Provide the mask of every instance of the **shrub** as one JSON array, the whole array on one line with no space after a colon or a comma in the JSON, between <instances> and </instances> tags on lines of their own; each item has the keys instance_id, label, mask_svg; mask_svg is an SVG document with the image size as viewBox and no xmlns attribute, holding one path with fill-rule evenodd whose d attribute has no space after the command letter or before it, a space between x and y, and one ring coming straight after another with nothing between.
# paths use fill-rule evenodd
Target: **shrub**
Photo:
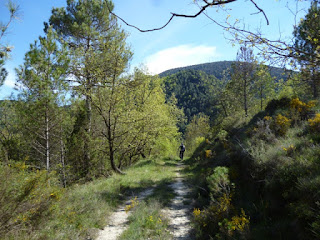
<instances>
[{"instance_id":1,"label":"shrub","mask_svg":"<svg viewBox=\"0 0 320 240\"><path fill-rule=\"evenodd\" d=\"M214 170L213 174L206 178L207 181L211 196L211 198L217 198L224 194L230 195L232 185L229 179L229 169L226 167L216 167Z\"/></svg>"},{"instance_id":2,"label":"shrub","mask_svg":"<svg viewBox=\"0 0 320 240\"><path fill-rule=\"evenodd\" d=\"M316 132L320 133L320 113L317 113L313 119L308 119L309 126L312 131L316 131Z\"/></svg>"},{"instance_id":3,"label":"shrub","mask_svg":"<svg viewBox=\"0 0 320 240\"><path fill-rule=\"evenodd\" d=\"M282 98L278 100L274 99L269 102L266 108L266 112L270 115L273 115L276 110L281 109L287 109L290 105L290 99L288 98Z\"/></svg>"},{"instance_id":4,"label":"shrub","mask_svg":"<svg viewBox=\"0 0 320 240\"><path fill-rule=\"evenodd\" d=\"M291 123L291 120L284 116L280 114L278 114L275 119L274 126L276 133L281 136L285 136L287 132L290 127Z\"/></svg>"},{"instance_id":5,"label":"shrub","mask_svg":"<svg viewBox=\"0 0 320 240\"><path fill-rule=\"evenodd\" d=\"M210 150L205 150L205 157L208 158L212 157L213 155L213 154L212 150L208 149Z\"/></svg>"},{"instance_id":6,"label":"shrub","mask_svg":"<svg viewBox=\"0 0 320 240\"><path fill-rule=\"evenodd\" d=\"M0 164L0 238L9 238L13 235L24 232L27 234L37 227L41 218L44 214L48 214L53 207L53 203L60 199L61 189L57 185L57 179L54 172L50 173L46 171L38 171L32 172L28 170L28 166L23 162L16 162L18 163L9 164L9 166L4 166Z\"/></svg>"},{"instance_id":7,"label":"shrub","mask_svg":"<svg viewBox=\"0 0 320 240\"><path fill-rule=\"evenodd\" d=\"M242 209L241 208L241 213L240 215L236 215L231 218L231 220L225 219L221 222L219 224L221 233L218 235L221 239L225 239L225 237L239 239L246 239L246 235L248 235L249 230L250 218L246 215L244 210Z\"/></svg>"},{"instance_id":8,"label":"shrub","mask_svg":"<svg viewBox=\"0 0 320 240\"><path fill-rule=\"evenodd\" d=\"M307 117L309 114L312 108L316 105L315 102L316 101L310 101L307 103L302 102L299 98L295 98L291 100L290 105L291 109L293 109L299 113L301 121L302 120L307 119Z\"/></svg>"},{"instance_id":9,"label":"shrub","mask_svg":"<svg viewBox=\"0 0 320 240\"><path fill-rule=\"evenodd\" d=\"M281 148L286 152L286 155L292 157L296 149L296 147L291 144L289 147L285 147Z\"/></svg>"},{"instance_id":10,"label":"shrub","mask_svg":"<svg viewBox=\"0 0 320 240\"><path fill-rule=\"evenodd\" d=\"M263 120L261 120L257 121L256 126L253 130L251 135L255 138L256 138L270 142L274 142L275 140L275 136L271 129L271 128L273 121L272 117L268 116L265 116Z\"/></svg>"}]
</instances>

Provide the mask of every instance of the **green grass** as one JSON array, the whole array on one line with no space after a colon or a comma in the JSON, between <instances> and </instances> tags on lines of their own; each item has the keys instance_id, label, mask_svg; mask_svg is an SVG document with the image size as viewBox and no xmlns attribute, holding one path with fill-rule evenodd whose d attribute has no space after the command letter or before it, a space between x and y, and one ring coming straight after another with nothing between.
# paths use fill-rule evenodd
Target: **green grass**
<instances>
[{"instance_id":1,"label":"green grass","mask_svg":"<svg viewBox=\"0 0 320 240\"><path fill-rule=\"evenodd\" d=\"M143 201L139 203L137 207L134 208L132 213L129 217L129 226L127 230L121 235L120 239L140 240L143 239L160 239L158 240L167 239L172 239L168 227L169 222L165 215L163 215L162 209L169 205L175 196L174 190L170 187L170 183L174 182L172 178L167 178L155 187L153 193L149 196ZM176 173L177 169L176 166L177 162L173 161L167 160L165 164L167 166L173 167ZM180 176L184 176L186 172L182 171Z\"/></svg>"},{"instance_id":2,"label":"green grass","mask_svg":"<svg viewBox=\"0 0 320 240\"><path fill-rule=\"evenodd\" d=\"M165 204L173 197L171 192L164 194L167 183L173 180L175 176L176 164L176 160L163 159L165 160L156 159L158 160L142 160L132 167L126 170L126 175L114 175L106 179L99 179L86 184L72 186L61 192L59 200L52 204L39 220L40 223L37 228L30 231L23 232L18 235L15 233L7 234L5 239L81 239L94 238L98 229L107 225L106 219L115 209L125 199L129 196L136 195L145 188L156 186L153 198L161 199L160 195L165 196L163 201L159 205Z\"/></svg>"},{"instance_id":3,"label":"green grass","mask_svg":"<svg viewBox=\"0 0 320 240\"><path fill-rule=\"evenodd\" d=\"M151 239L156 240L169 239L173 239L168 230L168 226L169 222L167 218L163 214L161 211L163 206L160 202L154 199L150 199L149 201L145 201L138 204L138 206L134 209L132 213L129 217L129 223L130 223L129 227L120 237L120 239L124 240L128 239L132 240Z\"/></svg>"}]
</instances>

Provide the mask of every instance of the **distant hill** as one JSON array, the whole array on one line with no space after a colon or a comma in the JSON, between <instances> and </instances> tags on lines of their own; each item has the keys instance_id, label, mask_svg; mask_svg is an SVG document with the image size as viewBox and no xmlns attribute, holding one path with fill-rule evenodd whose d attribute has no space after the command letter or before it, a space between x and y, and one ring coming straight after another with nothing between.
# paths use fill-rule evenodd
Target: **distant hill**
<instances>
[{"instance_id":1,"label":"distant hill","mask_svg":"<svg viewBox=\"0 0 320 240\"><path fill-rule=\"evenodd\" d=\"M173 94L177 100L177 106L183 110L188 122L192 119L193 116L202 113L208 115L212 121L215 119L217 112L215 96L210 91L212 87L216 89L223 88L230 77L228 74L234 61L222 61L218 62L207 63L172 69L166 71L159 74L160 77L164 79L164 90L168 101ZM282 79L287 80L289 73L280 68L273 67L269 67L271 76L276 78L276 81ZM179 126L181 131L184 132L184 126ZM226 77L223 81L224 70L227 74Z\"/></svg>"},{"instance_id":2,"label":"distant hill","mask_svg":"<svg viewBox=\"0 0 320 240\"><path fill-rule=\"evenodd\" d=\"M164 88L166 95L168 101L173 94L177 100L177 106L183 110L188 122L190 122L193 116L200 113L204 113L212 119L214 119L216 112L215 105L213 104L214 100L214 97L211 90L213 86L218 87L217 82L221 82L217 78L202 71L189 69L179 71L164 78ZM179 126L181 131L183 132L185 127Z\"/></svg>"},{"instance_id":3,"label":"distant hill","mask_svg":"<svg viewBox=\"0 0 320 240\"><path fill-rule=\"evenodd\" d=\"M219 62L215 62L200 64L194 65L167 70L159 74L160 77L164 77L169 76L178 72L185 70L191 70L202 71L209 75L214 75L217 79L221 80L223 77L223 71L225 71L232 68L231 67L232 63L234 63L234 61L217 61ZM286 80L288 78L289 72L281 68L273 67L269 66L270 73L272 77L277 77L275 78L279 80L282 79Z\"/></svg>"}]
</instances>

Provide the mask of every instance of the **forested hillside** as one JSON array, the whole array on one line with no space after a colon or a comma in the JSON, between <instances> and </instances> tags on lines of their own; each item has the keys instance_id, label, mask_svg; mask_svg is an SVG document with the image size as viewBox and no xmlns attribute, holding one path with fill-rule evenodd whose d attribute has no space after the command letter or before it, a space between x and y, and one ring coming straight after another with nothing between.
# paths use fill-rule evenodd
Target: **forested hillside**
<instances>
[{"instance_id":1,"label":"forested hillside","mask_svg":"<svg viewBox=\"0 0 320 240\"><path fill-rule=\"evenodd\" d=\"M200 64L183 67L167 70L159 74L160 77L164 77L169 76L178 72L186 70L193 70L205 72L206 74L215 76L216 78L220 80L224 78L225 77L230 78L230 71L235 61L222 61L218 62L215 62ZM291 71L286 71L285 69L276 67L268 66L269 71L271 76L274 77L279 80L282 79L287 79L290 74ZM226 75L224 73L225 71Z\"/></svg>"},{"instance_id":2,"label":"forested hillside","mask_svg":"<svg viewBox=\"0 0 320 240\"><path fill-rule=\"evenodd\" d=\"M168 101L176 101L176 106L183 110L186 118L185 124L191 121L192 117L197 114L202 113L213 118L216 114L214 94L213 89L217 90L224 87L225 83L219 80L215 77L211 75L206 74L205 72L193 70L183 70L171 75L164 78L164 88L166 95Z\"/></svg>"},{"instance_id":3,"label":"forested hillside","mask_svg":"<svg viewBox=\"0 0 320 240\"><path fill-rule=\"evenodd\" d=\"M223 61L225 62L219 62L204 64L169 70L158 75L163 79L167 102L176 101L176 106L183 110L185 116L185 120L179 122L179 127L181 132L185 133L185 125L191 122L192 118L197 115L203 114L209 117L211 125L219 119L219 113L228 115L227 107L231 104L231 100L239 97L236 95L241 95L241 89L234 91L239 82L236 78L237 62ZM260 109L263 109L267 101L275 96L276 91L280 92L281 87L288 79L292 79L294 75L292 71L286 71L282 69L263 65L256 62L251 62L252 70L250 74L250 79L248 79L248 93L246 97L252 106L258 104L260 98ZM260 86L260 95L258 94Z\"/></svg>"}]
</instances>

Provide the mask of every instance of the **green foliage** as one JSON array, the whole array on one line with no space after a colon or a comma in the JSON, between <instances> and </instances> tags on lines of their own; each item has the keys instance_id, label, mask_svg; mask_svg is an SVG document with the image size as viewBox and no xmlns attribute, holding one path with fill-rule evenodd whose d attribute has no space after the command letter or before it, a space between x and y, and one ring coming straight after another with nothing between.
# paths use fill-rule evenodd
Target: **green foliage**
<instances>
[{"instance_id":1,"label":"green foliage","mask_svg":"<svg viewBox=\"0 0 320 240\"><path fill-rule=\"evenodd\" d=\"M0 230L0 238L6 238L10 236L23 236L31 233L31 231L38 228L42 218L47 216L52 210L52 204L55 204L60 199L62 192L60 188L57 184L57 179L54 173L49 174L45 171L30 171L26 162L11 162L7 167L0 163L0 221L1 225Z\"/></svg>"},{"instance_id":2,"label":"green foliage","mask_svg":"<svg viewBox=\"0 0 320 240\"><path fill-rule=\"evenodd\" d=\"M206 179L210 193L211 200L209 205L201 211L200 209L195 208L193 212L193 220L195 228L197 232L197 237L200 239L208 238L217 239L227 239L231 238L242 239L247 239L249 235L250 218L246 215L244 210L242 209L239 215L232 203L234 184L230 182L229 168L219 166L214 168L213 173L209 176Z\"/></svg>"},{"instance_id":3,"label":"green foliage","mask_svg":"<svg viewBox=\"0 0 320 240\"><path fill-rule=\"evenodd\" d=\"M179 136L176 125L177 121L174 114L176 106L165 104L165 97L160 85L160 80L159 78L146 75L137 68L132 78L114 78L111 88L99 89L93 99L93 104L97 113L97 120L102 123L101 128L96 131L101 131L101 135L105 139L103 149L108 155L112 167L115 171L119 171L115 163L130 165L139 155L154 154L172 154L174 147L177 143ZM128 157L127 163L123 160Z\"/></svg>"},{"instance_id":4,"label":"green foliage","mask_svg":"<svg viewBox=\"0 0 320 240\"><path fill-rule=\"evenodd\" d=\"M209 116L214 117L215 111L212 104L211 91L212 86L217 86L217 80L214 76L210 76L203 72L191 70L187 70L185 71L177 72L176 74L168 76L164 80L164 86L167 100L173 95L174 95L177 100L177 106L183 110L186 117L189 123L191 121L192 117L200 113L203 113Z\"/></svg>"},{"instance_id":5,"label":"green foliage","mask_svg":"<svg viewBox=\"0 0 320 240\"><path fill-rule=\"evenodd\" d=\"M209 123L209 117L205 115L201 114L194 116L189 124L187 125L186 130L185 136L186 146L188 154L192 154L195 149L205 140L206 135L207 135L210 128Z\"/></svg>"},{"instance_id":6,"label":"green foliage","mask_svg":"<svg viewBox=\"0 0 320 240\"><path fill-rule=\"evenodd\" d=\"M217 198L224 194L230 195L231 190L232 186L230 181L229 178L229 169L226 167L216 167L214 170L213 174L206 178L211 195L211 198Z\"/></svg>"},{"instance_id":7,"label":"green foliage","mask_svg":"<svg viewBox=\"0 0 320 240\"><path fill-rule=\"evenodd\" d=\"M311 131L317 132L320 133L320 113L317 113L313 119L308 119L308 121Z\"/></svg>"},{"instance_id":8,"label":"green foliage","mask_svg":"<svg viewBox=\"0 0 320 240\"><path fill-rule=\"evenodd\" d=\"M227 74L227 76L225 76L224 72L229 72L227 71L231 69L231 67L234 62L232 61L217 61L219 62L206 63L202 64L198 64L190 66L172 69L171 69L159 74L160 77L166 77L177 73L181 71L190 70L201 71L206 73L206 74L215 76L217 79L221 80L226 77L229 81L230 79L230 74ZM268 66L268 68L272 78L276 78L278 82L281 79L287 79L289 75L289 74L282 69L276 67Z\"/></svg>"},{"instance_id":9,"label":"green foliage","mask_svg":"<svg viewBox=\"0 0 320 240\"><path fill-rule=\"evenodd\" d=\"M19 17L19 6L10 0L6 1L6 6L9 12L9 16L10 16L7 22L5 23L1 21L0 22L0 87L2 86L8 74L7 70L4 67L5 62L9 55L13 47L11 46L7 46L3 44L3 40L2 38L7 34L11 23Z\"/></svg>"},{"instance_id":10,"label":"green foliage","mask_svg":"<svg viewBox=\"0 0 320 240\"><path fill-rule=\"evenodd\" d=\"M295 38L294 49L295 58L299 61L298 62L302 69L302 74L303 80L307 82L310 87L308 91L312 94L313 98L317 98L319 95L319 91L320 83L319 79L320 71L319 73L320 53L320 41L319 37L320 25L320 9L318 1L312 1L309 9L306 15L295 28L293 33Z\"/></svg>"},{"instance_id":11,"label":"green foliage","mask_svg":"<svg viewBox=\"0 0 320 240\"><path fill-rule=\"evenodd\" d=\"M21 89L16 106L19 117L20 130L28 148L25 153L29 156L34 164L49 171L52 166L56 166L61 160L59 156L64 150L63 142L65 139L63 132L68 130L64 129L65 121L69 118L64 115L63 108L59 107L65 103L64 98L66 87L64 80L69 64L69 60L67 56L66 45L57 43L58 34L49 27L46 37L40 37L38 42L30 45L30 50L26 53L24 65L17 69L18 79Z\"/></svg>"},{"instance_id":12,"label":"green foliage","mask_svg":"<svg viewBox=\"0 0 320 240\"><path fill-rule=\"evenodd\" d=\"M138 205L138 207L134 209L134 212L129 217L129 227L120 237L120 239L171 239L170 233L168 230L168 226L169 222L167 218L161 213L162 207L157 201L153 200L152 201L144 202Z\"/></svg>"},{"instance_id":13,"label":"green foliage","mask_svg":"<svg viewBox=\"0 0 320 240\"><path fill-rule=\"evenodd\" d=\"M213 160L192 161L193 168L210 169L206 171L200 171L196 178L197 183L207 182L209 194L199 190L196 199L198 205L194 212L196 230L201 238L209 235L214 238L218 239L223 236L233 237L239 239L250 236L255 239L280 239L284 238L297 239L316 239L319 235L318 197L317 199L320 172L319 157L319 139L316 134L318 113L313 114L317 108L315 101L302 101L296 97L291 99L285 98L270 101L265 110L256 115L246 124L239 124L238 113L224 119L222 123L214 129L215 136L207 141L211 146L201 145L196 153L209 149L215 153ZM218 194L223 184L218 184L220 181L230 183L231 179L235 184L230 195L222 193ZM232 233L232 229L239 229L235 226L246 226L241 233L236 231ZM203 156L198 154L192 157L197 158ZM229 168L229 177L225 174ZM222 209L228 209L225 213ZM242 207L244 213L240 212Z\"/></svg>"}]
</instances>

